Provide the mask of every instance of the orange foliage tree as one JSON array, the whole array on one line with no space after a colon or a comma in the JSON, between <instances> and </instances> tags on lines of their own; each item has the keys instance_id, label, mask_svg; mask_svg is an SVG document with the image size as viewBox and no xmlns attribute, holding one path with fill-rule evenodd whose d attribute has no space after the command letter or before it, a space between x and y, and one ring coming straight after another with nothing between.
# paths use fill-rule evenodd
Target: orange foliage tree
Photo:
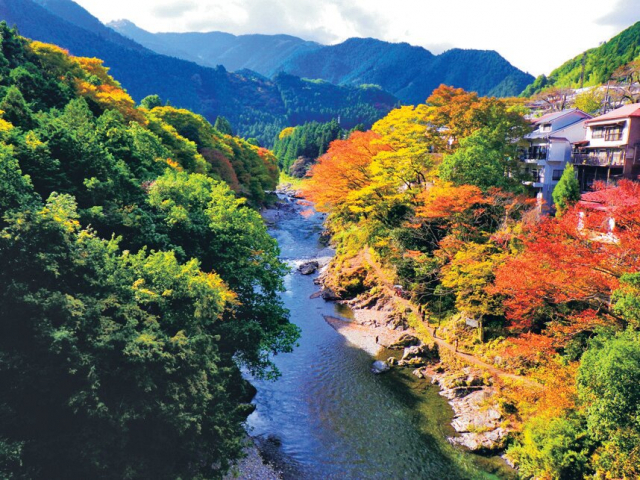
<instances>
[{"instance_id":1,"label":"orange foliage tree","mask_svg":"<svg viewBox=\"0 0 640 480\"><path fill-rule=\"evenodd\" d=\"M581 330L590 328L606 319L619 322L610 308L611 295L619 286L622 274L640 271L640 184L622 180L616 188L601 188L593 198L593 202L580 202L559 219L549 218L524 232L522 252L508 261L497 271L494 292L506 296L505 305L508 317L518 329L539 332L547 326L551 327L548 333L565 337Z\"/></svg>"},{"instance_id":2,"label":"orange foliage tree","mask_svg":"<svg viewBox=\"0 0 640 480\"><path fill-rule=\"evenodd\" d=\"M303 190L306 197L315 203L317 210L326 212L338 210L342 211L354 205L357 192L371 185L373 178L369 168L372 161L379 152L389 150L388 146L379 143L380 135L373 132L359 132L355 131L347 140L337 140L332 143L327 153L320 158L317 164L313 166L309 174L310 178L304 183Z\"/></svg>"}]
</instances>

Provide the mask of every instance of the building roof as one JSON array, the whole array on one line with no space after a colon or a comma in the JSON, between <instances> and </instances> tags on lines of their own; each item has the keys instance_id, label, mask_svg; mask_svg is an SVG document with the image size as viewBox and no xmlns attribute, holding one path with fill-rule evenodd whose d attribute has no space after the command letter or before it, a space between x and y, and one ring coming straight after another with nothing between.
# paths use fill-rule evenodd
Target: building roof
<instances>
[{"instance_id":1,"label":"building roof","mask_svg":"<svg viewBox=\"0 0 640 480\"><path fill-rule=\"evenodd\" d=\"M589 119L584 119L577 122L573 123L551 133L550 140L563 140L567 141L571 143L576 143L581 141L585 139L586 135L586 124Z\"/></svg>"},{"instance_id":2,"label":"building roof","mask_svg":"<svg viewBox=\"0 0 640 480\"><path fill-rule=\"evenodd\" d=\"M612 111L608 113L594 118L588 121L589 124L594 123L605 121L623 119L634 117L640 117L640 103L636 103L634 104L626 105Z\"/></svg>"},{"instance_id":3,"label":"building roof","mask_svg":"<svg viewBox=\"0 0 640 480\"><path fill-rule=\"evenodd\" d=\"M536 125L543 123L550 123L566 115L573 113L579 113L583 114L585 118L589 118L589 115L576 108L564 110L557 112L552 112L544 115L538 118L532 119L532 124Z\"/></svg>"},{"instance_id":4,"label":"building roof","mask_svg":"<svg viewBox=\"0 0 640 480\"><path fill-rule=\"evenodd\" d=\"M576 121L556 130L549 132L541 132L539 128L529 134L525 135L525 139L531 140L542 139L556 140L560 141L565 140L574 143L584 139L586 135L585 123L591 117L587 114L584 114L585 118L576 120ZM560 117L554 117L553 121ZM576 111L574 108L571 112Z\"/></svg>"}]
</instances>

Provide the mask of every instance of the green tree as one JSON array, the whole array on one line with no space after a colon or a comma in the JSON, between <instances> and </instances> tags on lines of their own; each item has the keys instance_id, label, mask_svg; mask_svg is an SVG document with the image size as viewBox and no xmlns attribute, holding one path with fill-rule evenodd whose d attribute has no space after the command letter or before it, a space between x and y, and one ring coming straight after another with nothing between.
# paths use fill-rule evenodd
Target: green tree
<instances>
[{"instance_id":1,"label":"green tree","mask_svg":"<svg viewBox=\"0 0 640 480\"><path fill-rule=\"evenodd\" d=\"M628 331L613 337L601 335L592 342L591 347L584 355L578 372L577 381L579 398L586 412L588 430L592 438L600 444L594 458L594 468L608 478L638 478L640 474L640 333Z\"/></svg>"},{"instance_id":2,"label":"green tree","mask_svg":"<svg viewBox=\"0 0 640 480\"><path fill-rule=\"evenodd\" d=\"M154 94L155 95L150 95L141 100L140 105L145 108L149 110L151 110L154 108L163 106L162 100L159 96Z\"/></svg>"},{"instance_id":3,"label":"green tree","mask_svg":"<svg viewBox=\"0 0 640 480\"><path fill-rule=\"evenodd\" d=\"M630 273L622 276L620 280L620 288L614 292L613 299L614 312L625 320L633 328L640 329L640 274L636 273Z\"/></svg>"},{"instance_id":4,"label":"green tree","mask_svg":"<svg viewBox=\"0 0 640 480\"><path fill-rule=\"evenodd\" d=\"M535 417L526 424L516 444L507 450L509 457L517 461L519 470L524 478L544 478L556 480L583 480L591 471L589 464L591 449L591 443L583 420L579 415L571 414L564 418L549 418Z\"/></svg>"},{"instance_id":5,"label":"green tree","mask_svg":"<svg viewBox=\"0 0 640 480\"><path fill-rule=\"evenodd\" d=\"M574 169L572 164L568 163L558 183L555 187L552 193L552 197L557 210L556 216L560 216L571 206L580 200L580 190L579 183L576 177Z\"/></svg>"},{"instance_id":6,"label":"green tree","mask_svg":"<svg viewBox=\"0 0 640 480\"><path fill-rule=\"evenodd\" d=\"M486 128L482 128L460 141L460 147L455 153L445 156L440 167L439 174L442 179L458 185L474 185L484 190L494 187L498 187L510 190L521 190L521 185L518 166L515 159L514 145L509 143L505 137L498 131L492 131Z\"/></svg>"},{"instance_id":7,"label":"green tree","mask_svg":"<svg viewBox=\"0 0 640 480\"><path fill-rule=\"evenodd\" d=\"M45 207L15 215L0 235L0 352L0 385L12 387L0 389L0 456L0 466L11 468L0 475L22 478L220 478L231 460L241 454L243 434L242 423L251 407L246 404L250 392L232 358L219 352L220 346L229 340L214 331L225 309L235 304L235 296L216 274L202 272L196 259L180 264L172 252L120 252L116 240L106 241L80 228L72 197L53 195Z\"/></svg>"},{"instance_id":8,"label":"green tree","mask_svg":"<svg viewBox=\"0 0 640 480\"><path fill-rule=\"evenodd\" d=\"M228 345L228 352L235 355L259 373L271 366L267 353L290 350L297 339L298 331L296 327L288 323L287 313L277 295L283 289L282 278L287 268L279 259L279 250L276 242L268 233L260 216L256 211L245 206L243 200L238 200L227 185L202 175L168 170L164 175L156 180L149 193L149 203L162 214L166 223L170 240L168 247L184 252L184 258L197 258L201 260L203 270L217 272L237 295L239 302L231 316L239 322L222 322L219 326L232 341Z\"/></svg>"},{"instance_id":9,"label":"green tree","mask_svg":"<svg viewBox=\"0 0 640 480\"><path fill-rule=\"evenodd\" d=\"M224 117L222 116L218 116L214 125L214 128L220 132L220 133L228 135L233 135L233 129L230 122Z\"/></svg>"},{"instance_id":10,"label":"green tree","mask_svg":"<svg viewBox=\"0 0 640 480\"><path fill-rule=\"evenodd\" d=\"M25 100L20 90L16 86L12 86L7 89L3 99L0 102L0 108L4 113L3 118L12 123L12 124L25 130L31 129L34 125L33 113L30 107Z\"/></svg>"}]
</instances>

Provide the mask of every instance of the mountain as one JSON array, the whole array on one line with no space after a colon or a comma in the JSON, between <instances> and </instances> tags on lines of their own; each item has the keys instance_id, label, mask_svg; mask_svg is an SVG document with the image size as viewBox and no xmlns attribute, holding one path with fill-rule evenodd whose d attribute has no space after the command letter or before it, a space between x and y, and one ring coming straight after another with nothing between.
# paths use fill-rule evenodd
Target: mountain
<instances>
[{"instance_id":1,"label":"mountain","mask_svg":"<svg viewBox=\"0 0 640 480\"><path fill-rule=\"evenodd\" d=\"M542 90L553 86L562 87L580 88L584 86L596 86L606 83L617 68L630 62L640 57L640 21L598 47L590 49L568 61L551 72L549 76L541 75L525 89L522 96L530 96Z\"/></svg>"},{"instance_id":2,"label":"mountain","mask_svg":"<svg viewBox=\"0 0 640 480\"><path fill-rule=\"evenodd\" d=\"M511 96L520 93L525 86L533 80L532 76L515 68L495 51L453 49L436 56L426 49L403 43L395 44L369 38L352 38L340 44L297 55L286 62L282 67L283 71L299 76L325 79L337 84L357 84L370 83L377 84L394 94L404 102L409 104L422 103L436 87L443 83L485 95Z\"/></svg>"},{"instance_id":3,"label":"mountain","mask_svg":"<svg viewBox=\"0 0 640 480\"><path fill-rule=\"evenodd\" d=\"M510 96L519 94L534 78L514 67L495 51L467 50L455 49L436 55L421 47L412 46L406 43L391 43L369 38L352 38L333 46L324 46L294 37L282 35L246 35L236 36L221 32L199 33L151 33L139 28L129 21L124 20L108 24L115 30L154 51L193 61L206 66L222 65L229 70L249 68L269 77L281 71L301 77L326 80L337 85L376 84L395 95L405 103L412 104L423 102L437 86L443 83L478 92L483 95Z\"/></svg>"},{"instance_id":4,"label":"mountain","mask_svg":"<svg viewBox=\"0 0 640 480\"><path fill-rule=\"evenodd\" d=\"M33 2L43 7L60 18L80 28L94 33L111 42L136 50L145 50L141 45L130 39L118 34L104 24L75 2L67 0L33 0Z\"/></svg>"},{"instance_id":5,"label":"mountain","mask_svg":"<svg viewBox=\"0 0 640 480\"><path fill-rule=\"evenodd\" d=\"M114 30L155 52L188 60L206 66L215 67L222 64L227 70L233 71L249 69L270 77L277 73L284 62L291 57L301 53L323 48L319 44L288 35L234 35L222 32L192 33L149 33L127 20L120 20L107 24Z\"/></svg>"},{"instance_id":6,"label":"mountain","mask_svg":"<svg viewBox=\"0 0 640 480\"><path fill-rule=\"evenodd\" d=\"M221 115L229 119L240 135L258 138L262 144L269 145L281 129L292 124L291 117L304 121L322 120L330 116L341 116L347 129L359 123L370 124L383 116L397 104L397 99L389 93L338 87L331 92L313 82L297 82L292 91L289 85L285 100L276 82L252 73L239 74L229 73L224 67L208 68L194 63L155 53L108 28L71 0L0 0L0 19L11 25L17 25L21 34L30 38L62 46L75 55L101 58L136 101L154 93L173 105L188 109L203 115L212 122ZM304 98L310 95L324 99L332 105L316 104L316 108L297 112L287 106L301 103L290 99L299 95ZM364 103L354 105L351 100L355 98ZM333 93L336 98L328 98Z\"/></svg>"}]
</instances>

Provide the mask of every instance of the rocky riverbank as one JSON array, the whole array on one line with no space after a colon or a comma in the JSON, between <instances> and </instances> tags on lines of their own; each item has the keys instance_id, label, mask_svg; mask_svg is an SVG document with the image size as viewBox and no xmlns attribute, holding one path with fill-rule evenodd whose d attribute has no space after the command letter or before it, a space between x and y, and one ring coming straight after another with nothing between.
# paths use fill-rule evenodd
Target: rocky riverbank
<instances>
[{"instance_id":1,"label":"rocky riverbank","mask_svg":"<svg viewBox=\"0 0 640 480\"><path fill-rule=\"evenodd\" d=\"M224 478L224 480L282 480L282 476L275 466L267 462L252 439L248 437L245 452L246 457L242 459L233 466L229 472Z\"/></svg>"},{"instance_id":2,"label":"rocky riverbank","mask_svg":"<svg viewBox=\"0 0 640 480\"><path fill-rule=\"evenodd\" d=\"M374 356L378 356L384 347L402 351L401 356L388 358L385 363L392 368L411 368L414 375L419 379L436 384L441 388L440 394L447 399L454 412L454 418L451 424L458 434L447 439L453 444L461 446L473 452L483 454L498 454L504 449L509 431L504 424L504 419L496 400L492 377L478 369L452 367L446 362L441 361L437 345L426 344L418 338L418 334L409 326L405 315L398 310L393 298L381 293L361 295L354 299L341 302L348 305L353 313L353 321L327 318L328 322L349 341ZM380 373L387 370L379 365L375 370ZM383 340L373 344L375 337Z\"/></svg>"}]
</instances>

